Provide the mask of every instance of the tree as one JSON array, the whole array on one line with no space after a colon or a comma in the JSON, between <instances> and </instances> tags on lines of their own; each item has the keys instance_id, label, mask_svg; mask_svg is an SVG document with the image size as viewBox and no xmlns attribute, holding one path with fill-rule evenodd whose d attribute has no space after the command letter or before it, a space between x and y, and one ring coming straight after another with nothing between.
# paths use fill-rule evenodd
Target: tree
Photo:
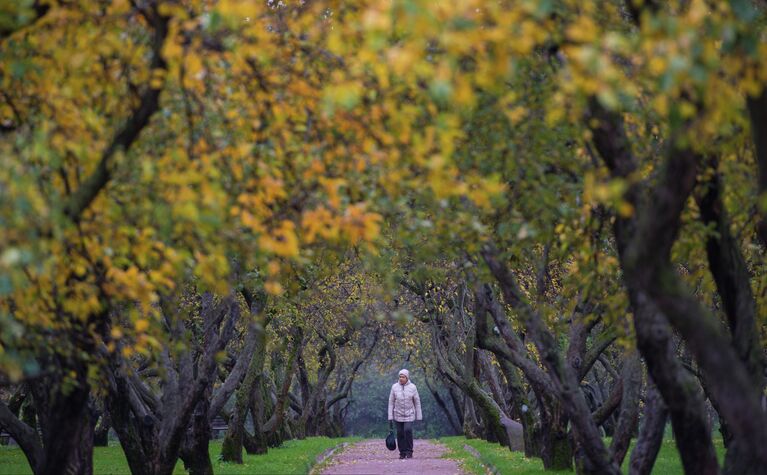
<instances>
[{"instance_id":1,"label":"tree","mask_svg":"<svg viewBox=\"0 0 767 475\"><path fill-rule=\"evenodd\" d=\"M363 202L326 175L324 165L313 160L295 161L297 155L310 158L312 151L341 146L328 135L338 123L318 120L323 105L310 81L339 66L334 59L315 58L295 32L308 22L316 22L323 33L321 7L301 7L284 16L282 9L223 1L212 10L205 2L119 2L106 6L83 0L38 8L36 21L20 21L3 30L3 104L3 152L21 159L2 166L2 200L15 205L3 210L4 232L2 319L26 337L3 334L2 368L12 382L34 377L34 384L58 390L49 396L38 390L37 410L44 435L41 449L32 442L23 444L37 473L51 473L71 466L74 471L89 472L91 423L86 410L92 387L101 385L112 376L101 351L160 352L163 320L156 304L195 274L202 290L230 295L230 255L238 254L242 269L255 270L264 289L273 294L281 294L280 265L299 261L299 242L308 245L326 239L341 247L374 240L379 216L366 210ZM291 108L273 98L289 92L301 108ZM28 430L11 418L2 425L16 429L19 440ZM314 58L300 72L295 68L294 55ZM262 67L273 61L282 62L282 69L263 74ZM297 183L306 192L289 197L285 190ZM261 27L269 20L278 23L278 33ZM256 83L259 91L255 101L245 101ZM259 21L243 25L243 11ZM127 309L128 319L113 319ZM253 50L255 40L265 43Z\"/></svg>"},{"instance_id":2,"label":"tree","mask_svg":"<svg viewBox=\"0 0 767 475\"><path fill-rule=\"evenodd\" d=\"M0 209L0 384L22 390L28 410L20 411L16 399L0 406L0 423L20 441L35 473L90 472L97 389L109 388L110 416L132 461L145 472L166 472L178 455L205 474L206 423L234 393L230 445L236 460L243 445L257 451L288 436L338 432L350 383L373 348L339 312L369 320L378 313L406 320L429 336L407 344L418 358L437 369L466 432L506 442L510 417L521 418L529 452L570 465L569 437L579 472L617 472L636 423L641 382L637 349L669 414L687 472L719 473L705 410L707 398L717 410L727 450L725 473L753 473L764 465L764 321L767 163L765 139L765 5L761 2L533 2L379 2L121 1L108 4L80 0L55 3L24 1L0 11L0 200L11 204ZM636 471L649 470L662 416L662 405L648 396ZM167 304L197 297L213 305L183 314ZM190 391L171 405L191 357L198 374L187 380ZM609 418L614 442L606 448L599 429ZM268 294L271 300L265 313L252 304ZM163 420L148 431L141 414ZM257 428L253 437L243 427L249 413ZM130 387L146 400L126 400Z\"/></svg>"}]
</instances>

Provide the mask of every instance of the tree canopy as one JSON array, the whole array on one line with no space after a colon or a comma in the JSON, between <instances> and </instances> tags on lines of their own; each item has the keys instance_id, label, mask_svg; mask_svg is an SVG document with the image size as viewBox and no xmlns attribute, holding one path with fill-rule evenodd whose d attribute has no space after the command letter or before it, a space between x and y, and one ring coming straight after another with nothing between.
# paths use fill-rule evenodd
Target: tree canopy
<instances>
[{"instance_id":1,"label":"tree canopy","mask_svg":"<svg viewBox=\"0 0 767 475\"><path fill-rule=\"evenodd\" d=\"M543 0L430 2L190 0L25 0L0 6L0 384L9 393L0 404L0 422L22 446L35 473L90 472L93 433L114 426L134 473L170 473L180 456L194 473L210 473L207 448L211 421L221 415L230 422L223 457L240 462L242 449L261 452L287 438L342 433L360 369L408 356L423 369L432 398L455 430L512 445L515 420L523 428L525 453L542 457L547 468L575 467L580 473L618 473L643 408L635 470L650 470L654 456L642 458L669 414L686 472L758 473L767 463L765 397L765 247L767 240L767 5L762 1ZM714 455L707 406L716 413L728 451L722 468ZM614 436L609 447L600 438L606 429Z\"/></svg>"}]
</instances>

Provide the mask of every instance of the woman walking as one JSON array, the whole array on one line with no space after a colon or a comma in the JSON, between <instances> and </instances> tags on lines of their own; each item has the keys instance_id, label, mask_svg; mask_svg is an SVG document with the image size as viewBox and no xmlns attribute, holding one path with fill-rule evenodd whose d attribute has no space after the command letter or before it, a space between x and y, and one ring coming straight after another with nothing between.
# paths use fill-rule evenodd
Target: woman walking
<instances>
[{"instance_id":1,"label":"woman walking","mask_svg":"<svg viewBox=\"0 0 767 475\"><path fill-rule=\"evenodd\" d=\"M390 392L388 410L388 419L391 425L392 421L396 422L397 442L400 454L400 459L412 458L413 454L413 422L417 420L422 420L422 414L420 400L416 386L409 380L409 373L407 369L402 369L399 373L399 381L393 384Z\"/></svg>"}]
</instances>

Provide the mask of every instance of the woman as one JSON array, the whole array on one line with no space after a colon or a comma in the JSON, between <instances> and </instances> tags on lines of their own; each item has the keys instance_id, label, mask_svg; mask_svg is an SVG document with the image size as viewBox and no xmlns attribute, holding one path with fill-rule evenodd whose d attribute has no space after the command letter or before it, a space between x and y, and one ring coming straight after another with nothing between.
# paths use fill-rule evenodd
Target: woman
<instances>
[{"instance_id":1,"label":"woman","mask_svg":"<svg viewBox=\"0 0 767 475\"><path fill-rule=\"evenodd\" d=\"M399 381L393 384L389 397L388 414L388 418L391 427L392 421L396 421L397 431L397 443L400 453L399 459L412 458L413 452L413 430L412 425L415 420L422 420L422 414L420 400L416 386L409 379L409 373L407 369L402 369L399 373Z\"/></svg>"}]
</instances>

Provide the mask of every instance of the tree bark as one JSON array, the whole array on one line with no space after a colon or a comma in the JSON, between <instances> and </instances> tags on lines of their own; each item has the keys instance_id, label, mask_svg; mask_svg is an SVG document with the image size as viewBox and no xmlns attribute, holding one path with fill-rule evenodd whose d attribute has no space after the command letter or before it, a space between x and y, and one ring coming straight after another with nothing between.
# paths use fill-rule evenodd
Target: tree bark
<instances>
[{"instance_id":1,"label":"tree bark","mask_svg":"<svg viewBox=\"0 0 767 475\"><path fill-rule=\"evenodd\" d=\"M90 387L87 381L87 369L85 363L60 362L56 365L61 368L71 368L75 380L69 380L66 392L62 375L58 375L43 379L31 386L35 407L41 427L43 455L35 475L74 474L91 474L93 469L92 465L93 447L93 431L95 423L92 418L90 403Z\"/></svg>"},{"instance_id":2,"label":"tree bark","mask_svg":"<svg viewBox=\"0 0 767 475\"><path fill-rule=\"evenodd\" d=\"M509 447L509 433L502 420L509 419L495 400L481 388L474 374L474 354L476 350L474 346L474 332L470 332L463 363L456 354L447 352L440 340L438 325L434 322L432 330L432 339L438 364L437 368L447 379L460 388L481 411L486 423L494 436L504 446ZM471 422L473 418L464 413L464 434L468 437L475 434L467 434L467 432L474 432L474 428L466 424Z\"/></svg>"},{"instance_id":3,"label":"tree bark","mask_svg":"<svg viewBox=\"0 0 767 475\"><path fill-rule=\"evenodd\" d=\"M719 469L704 418L702 400L697 382L692 383L670 348L670 331L664 317L668 318L690 346L716 398L729 403L723 408L725 418L743 437L750 437L747 450L750 466L765 466L763 447L767 444L767 437L757 395L753 393L747 371L723 334L717 320L691 297L681 284L669 261L671 249L680 225L680 214L695 182L697 157L688 151L675 149L672 144L658 183L645 201L641 201L642 184L631 184L625 198L638 210L632 218L616 218L615 232L624 278L635 315L634 321L640 350L646 359L651 374L668 404L685 470L691 473L718 473ZM637 169L637 161L633 156L620 114L604 110L595 99L590 106L589 122L597 149L615 178L628 179Z\"/></svg>"},{"instance_id":4,"label":"tree bark","mask_svg":"<svg viewBox=\"0 0 767 475\"><path fill-rule=\"evenodd\" d=\"M519 374L519 369L506 360L500 359L500 363L511 397L511 417L518 417L523 427L524 447L524 452L526 457L540 457L540 439L538 429L540 430L539 421L537 420Z\"/></svg>"},{"instance_id":5,"label":"tree bark","mask_svg":"<svg viewBox=\"0 0 767 475\"><path fill-rule=\"evenodd\" d=\"M181 452L181 457L184 463L186 469L190 475L213 475L213 469L209 454L209 443L211 435L208 410L210 402L209 403L209 393L204 399L199 402L192 417L191 425L187 433L187 439Z\"/></svg>"},{"instance_id":6,"label":"tree bark","mask_svg":"<svg viewBox=\"0 0 767 475\"><path fill-rule=\"evenodd\" d=\"M478 285L474 292L475 310L474 308L476 340L478 347L491 352L495 354L501 365L517 412L523 425L525 449L526 456L541 456L539 433L536 429L536 421L525 392L517 372L517 367L524 374L538 393L553 391L550 380L536 364L528 358L521 341L511 328L503 313L493 296L491 287L487 285ZM492 315L496 323L496 327L503 336L503 340L490 332L488 313Z\"/></svg>"},{"instance_id":7,"label":"tree bark","mask_svg":"<svg viewBox=\"0 0 767 475\"><path fill-rule=\"evenodd\" d=\"M629 470L629 475L647 475L651 473L661 445L668 415L668 411L658 389L648 376L648 386L643 420L636 445L631 455Z\"/></svg>"},{"instance_id":8,"label":"tree bark","mask_svg":"<svg viewBox=\"0 0 767 475\"><path fill-rule=\"evenodd\" d=\"M433 396L435 401L442 411L449 423L455 434L461 434L461 429L455 420L455 418L451 412L441 396L426 377L424 380L427 387Z\"/></svg>"},{"instance_id":9,"label":"tree bark","mask_svg":"<svg viewBox=\"0 0 767 475\"><path fill-rule=\"evenodd\" d=\"M747 106L749 114L752 136L756 154L756 160L758 168L758 189L762 200L767 192L767 87L763 87L761 93L757 96L753 97L751 96L747 97ZM757 225L757 234L761 241L763 246L767 246L767 210L760 210L761 218Z\"/></svg>"},{"instance_id":10,"label":"tree bark","mask_svg":"<svg viewBox=\"0 0 767 475\"><path fill-rule=\"evenodd\" d=\"M718 293L721 298L731 333L731 343L749 374L755 393L762 394L764 387L764 364L756 316L756 302L751 288L749 271L739 245L730 231L730 223L723 201L723 182L717 170L718 163L716 158L709 158L707 164L713 169L708 179L700 184L700 188L695 196L700 212L701 222L712 227L714 232L707 237L706 246L709 268L716 284ZM746 473L749 465L755 462L741 452L749 444L745 441L737 440L730 429L727 418L720 417L727 452L724 469L725 473ZM715 394L711 394L712 402L719 413L723 413L722 404L731 404L726 400L718 400ZM710 383L705 383L705 389L710 388Z\"/></svg>"},{"instance_id":11,"label":"tree bark","mask_svg":"<svg viewBox=\"0 0 767 475\"><path fill-rule=\"evenodd\" d=\"M643 354L651 377L656 383L670 414L676 442L684 468L687 473L715 474L719 472L718 462L710 433L710 428L706 413L704 394L697 379L684 368L677 356L671 329L661 313L640 293L633 298L635 305L635 329L640 350Z\"/></svg>"},{"instance_id":12,"label":"tree bark","mask_svg":"<svg viewBox=\"0 0 767 475\"><path fill-rule=\"evenodd\" d=\"M274 437L283 429L285 414L289 401L289 394L297 364L297 359L300 349L303 343L300 332L294 332L293 339L293 345L289 354L279 392L276 395L273 414L268 421L264 424L263 431L269 437Z\"/></svg>"},{"instance_id":13,"label":"tree bark","mask_svg":"<svg viewBox=\"0 0 767 475\"><path fill-rule=\"evenodd\" d=\"M642 369L637 350L629 350L626 355L621 377L623 394L622 393L620 413L610 448L615 463L620 467L629 448L630 442L637 428L639 408L639 399L642 382Z\"/></svg>"},{"instance_id":14,"label":"tree bark","mask_svg":"<svg viewBox=\"0 0 767 475\"><path fill-rule=\"evenodd\" d=\"M255 351L266 351L265 346L259 349L260 338L265 332L265 328L268 323L265 319L263 326L255 324L250 325L248 330L242 350L238 356L237 361L231 371L225 379L222 385L216 389L210 401L210 407L208 411L209 419L210 423L216 418L237 388L241 386L243 379L247 373L253 355ZM251 309L251 318L256 318L261 314Z\"/></svg>"},{"instance_id":15,"label":"tree bark","mask_svg":"<svg viewBox=\"0 0 767 475\"><path fill-rule=\"evenodd\" d=\"M506 266L498 260L496 251L489 246L485 246L482 251L482 255L490 270L500 285L505 301L517 311L525 327L531 335L543 362L549 371L563 405L571 420L576 442L582 448L588 460L579 466L579 471L612 474L620 474L620 469L612 460L608 451L601 439L598 429L591 417L591 413L580 386L579 378L567 368L553 336L545 327L541 316L527 302L518 286L515 278Z\"/></svg>"},{"instance_id":16,"label":"tree bark","mask_svg":"<svg viewBox=\"0 0 767 475\"><path fill-rule=\"evenodd\" d=\"M476 439L480 438L480 432L481 428L478 420L477 419L474 401L469 395L464 393L463 410L463 421L462 431L465 438L470 439Z\"/></svg>"},{"instance_id":17,"label":"tree bark","mask_svg":"<svg viewBox=\"0 0 767 475\"><path fill-rule=\"evenodd\" d=\"M132 473L138 475L171 475L182 450L189 446L202 445L207 446L209 438L208 414L210 390L217 373L216 355L223 351L232 336L235 323L239 318L240 310L238 301L230 296L215 304L211 294L203 293L200 313L204 321L201 352L194 356L190 350L178 353L176 362L171 360L170 354L166 349L161 355L166 371L162 384L162 397L158 398L133 372L126 361L122 359L119 349L113 355L108 396L107 401L109 410ZM183 338L186 331L184 323L180 318L168 318L172 340ZM188 457L195 469L205 473L208 469L205 462L196 459L209 456L207 450L196 449L193 458ZM166 315L170 315L169 304L161 299L161 304Z\"/></svg>"},{"instance_id":18,"label":"tree bark","mask_svg":"<svg viewBox=\"0 0 767 475\"><path fill-rule=\"evenodd\" d=\"M83 180L81 184L68 198L63 207L63 214L74 222L79 222L81 216L112 178L112 162L117 153L128 150L149 122L152 116L159 108L159 100L162 89L162 84L159 88L149 83L141 96L139 106L133 111L124 125L117 133L102 154L98 164L91 174ZM154 34L152 40L152 57L149 65L152 70L159 69L163 70L167 69L166 62L162 55L162 51L168 32L169 17L160 14L157 4L153 4L149 9Z\"/></svg>"},{"instance_id":19,"label":"tree bark","mask_svg":"<svg viewBox=\"0 0 767 475\"><path fill-rule=\"evenodd\" d=\"M600 426L605 423L605 422L621 404L621 402L623 395L623 384L622 380L617 380L608 397L598 409L591 414L596 424Z\"/></svg>"},{"instance_id":20,"label":"tree bark","mask_svg":"<svg viewBox=\"0 0 767 475\"><path fill-rule=\"evenodd\" d=\"M36 429L22 422L9 408L6 404L0 401L0 425L11 435L21 448L34 474L38 474L43 462L44 456L43 446L38 436Z\"/></svg>"},{"instance_id":21,"label":"tree bark","mask_svg":"<svg viewBox=\"0 0 767 475\"><path fill-rule=\"evenodd\" d=\"M572 470L575 452L568 434L567 428L569 420L558 399L553 395L545 395L541 401L541 423L539 436L541 440L540 454L545 470Z\"/></svg>"},{"instance_id":22,"label":"tree bark","mask_svg":"<svg viewBox=\"0 0 767 475\"><path fill-rule=\"evenodd\" d=\"M251 354L247 355L241 355L240 358L245 358L250 360L245 377L236 392L236 401L228 424L228 428L222 444L221 457L223 461L243 464L242 453L245 428L244 426L248 410L253 396L260 385L266 353L266 331L258 331L255 336L255 345Z\"/></svg>"},{"instance_id":23,"label":"tree bark","mask_svg":"<svg viewBox=\"0 0 767 475\"><path fill-rule=\"evenodd\" d=\"M702 190L695 195L700 212L701 221L715 231L708 236L706 246L709 268L716 284L718 293L721 298L732 336L732 345L747 368L756 390L760 392L764 387L764 364L758 329L756 323L756 303L750 282L751 277L739 245L730 230L730 223L723 200L723 185L721 177L716 169L718 165L716 158L710 158L707 164L713 168L711 177L701 184Z\"/></svg>"},{"instance_id":24,"label":"tree bark","mask_svg":"<svg viewBox=\"0 0 767 475\"><path fill-rule=\"evenodd\" d=\"M267 390L262 374L254 388L250 409L252 419L254 428L254 434L252 437L246 430L244 433L243 446L248 454L265 454L268 450L268 439L263 430L265 419L265 414L272 409L270 397L265 397Z\"/></svg>"},{"instance_id":25,"label":"tree bark","mask_svg":"<svg viewBox=\"0 0 767 475\"><path fill-rule=\"evenodd\" d=\"M110 417L108 411L103 411L94 429L94 446L99 447L108 447L108 436L111 426Z\"/></svg>"}]
</instances>

